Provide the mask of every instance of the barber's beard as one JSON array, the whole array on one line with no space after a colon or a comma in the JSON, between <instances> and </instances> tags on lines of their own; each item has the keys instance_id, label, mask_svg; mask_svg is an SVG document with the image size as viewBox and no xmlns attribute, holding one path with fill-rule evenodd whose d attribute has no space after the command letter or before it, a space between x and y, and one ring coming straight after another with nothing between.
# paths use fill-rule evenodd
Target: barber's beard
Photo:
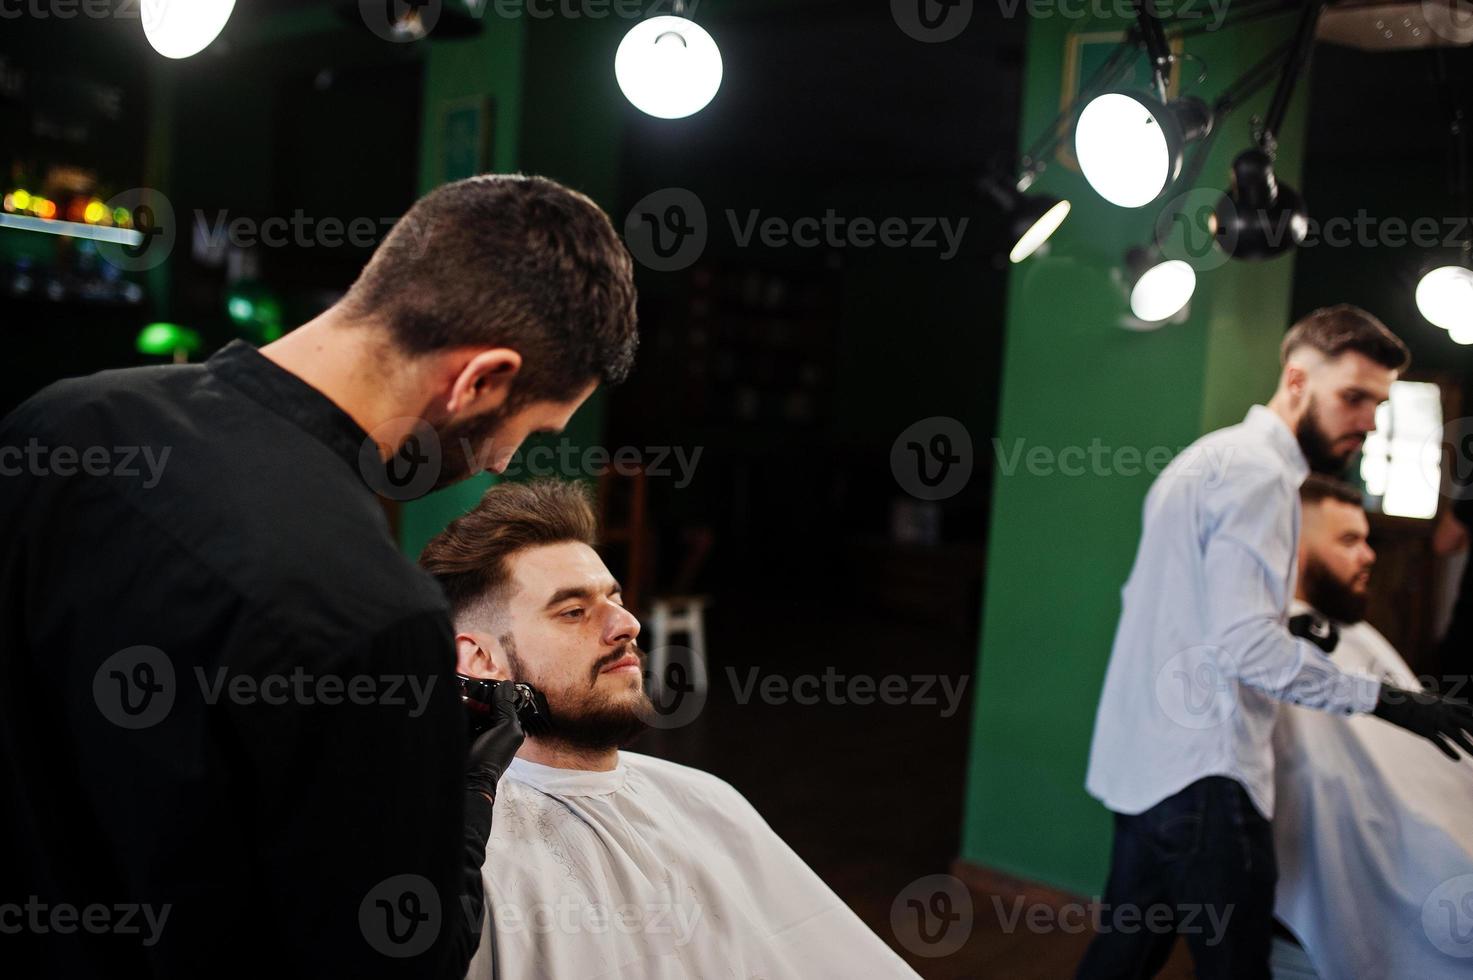
<instances>
[{"instance_id":1,"label":"barber's beard","mask_svg":"<svg viewBox=\"0 0 1473 980\"><path fill-rule=\"evenodd\" d=\"M532 684L547 698L551 722L548 732L537 736L539 740L582 750L603 751L626 747L648 728L647 719L653 715L653 708L642 689L613 695L595 688L600 670L631 652L638 656L642 667L647 656L631 642L600 659L591 669L588 684L581 679L567 688L554 690L543 685L518 657L513 637L508 634L498 638L507 656L513 680Z\"/></svg>"},{"instance_id":2,"label":"barber's beard","mask_svg":"<svg viewBox=\"0 0 1473 980\"><path fill-rule=\"evenodd\" d=\"M1335 622L1346 625L1357 623L1364 618L1368 597L1367 593L1354 591L1349 585L1340 580L1323 564L1309 557L1303 570L1302 583L1305 599L1312 607Z\"/></svg>"},{"instance_id":3,"label":"barber's beard","mask_svg":"<svg viewBox=\"0 0 1473 980\"><path fill-rule=\"evenodd\" d=\"M1345 471L1353 452L1334 453L1330 439L1321 424L1315 400L1312 395L1295 433L1297 440L1311 471L1330 476L1341 476Z\"/></svg>"},{"instance_id":4,"label":"barber's beard","mask_svg":"<svg viewBox=\"0 0 1473 980\"><path fill-rule=\"evenodd\" d=\"M433 426L440 447L441 457L440 473L432 489L439 489L461 481L487 468L494 460L489 456L497 451L494 445L483 449L512 412L509 405L466 420Z\"/></svg>"}]
</instances>

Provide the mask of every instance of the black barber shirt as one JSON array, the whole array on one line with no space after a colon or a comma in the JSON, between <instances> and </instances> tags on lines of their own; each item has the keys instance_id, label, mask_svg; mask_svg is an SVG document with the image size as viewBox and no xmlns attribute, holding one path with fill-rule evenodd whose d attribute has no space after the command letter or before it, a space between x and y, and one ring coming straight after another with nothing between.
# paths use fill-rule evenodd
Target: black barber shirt
<instances>
[{"instance_id":1,"label":"black barber shirt","mask_svg":"<svg viewBox=\"0 0 1473 980\"><path fill-rule=\"evenodd\" d=\"M445 601L436 584L397 551L381 509L358 467L366 433L324 396L238 340L203 364L112 371L51 385L0 422L0 932L0 974L18 977L431 977L443 974L457 923L466 734L453 680L453 643Z\"/></svg>"}]
</instances>

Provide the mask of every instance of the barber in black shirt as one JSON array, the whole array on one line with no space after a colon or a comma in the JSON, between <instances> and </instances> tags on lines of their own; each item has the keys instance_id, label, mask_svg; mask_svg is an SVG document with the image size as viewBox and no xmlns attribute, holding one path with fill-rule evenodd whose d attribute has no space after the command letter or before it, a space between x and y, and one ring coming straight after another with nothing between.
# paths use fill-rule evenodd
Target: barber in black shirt
<instances>
[{"instance_id":1,"label":"barber in black shirt","mask_svg":"<svg viewBox=\"0 0 1473 980\"><path fill-rule=\"evenodd\" d=\"M341 303L261 351L235 341L203 364L120 370L51 385L0 422L0 973L20 977L461 977L480 933L482 863L495 782L520 740L512 713L467 753L466 716L453 687L453 635L440 589L396 549L375 492L406 499L486 467L499 472L529 432L559 430L599 383L623 380L636 348L631 262L605 215L587 198L540 178L487 176L444 186L419 201L395 227Z\"/></svg>"}]
</instances>

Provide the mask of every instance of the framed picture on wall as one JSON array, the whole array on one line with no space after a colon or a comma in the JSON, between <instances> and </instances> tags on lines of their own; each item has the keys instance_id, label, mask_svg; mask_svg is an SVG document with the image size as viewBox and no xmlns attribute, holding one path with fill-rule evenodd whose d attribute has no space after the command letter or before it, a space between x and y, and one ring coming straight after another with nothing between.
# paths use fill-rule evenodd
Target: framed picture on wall
<instances>
[{"instance_id":1,"label":"framed picture on wall","mask_svg":"<svg viewBox=\"0 0 1473 980\"><path fill-rule=\"evenodd\" d=\"M462 179L486 172L491 168L495 123L495 100L483 96L448 102L443 106L441 117L441 182L447 182Z\"/></svg>"}]
</instances>

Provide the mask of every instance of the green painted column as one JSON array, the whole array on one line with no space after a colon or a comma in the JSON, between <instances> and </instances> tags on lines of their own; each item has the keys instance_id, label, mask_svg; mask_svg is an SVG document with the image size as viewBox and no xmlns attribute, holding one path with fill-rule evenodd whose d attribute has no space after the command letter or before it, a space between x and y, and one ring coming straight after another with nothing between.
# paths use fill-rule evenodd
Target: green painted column
<instances>
[{"instance_id":1,"label":"green painted column","mask_svg":"<svg viewBox=\"0 0 1473 980\"><path fill-rule=\"evenodd\" d=\"M490 154L486 169L496 172L514 172L518 167L522 103L522 83L525 22L521 19L500 19L487 14L482 34L463 40L432 40L427 43L420 148L420 194L426 193L446 181L470 175L457 170L464 165L464 123L468 109L479 109L489 130L483 137ZM495 480L484 474L404 505L401 512L400 545L409 556L417 556L425 544L452 519L469 509Z\"/></svg>"},{"instance_id":2,"label":"green painted column","mask_svg":"<svg viewBox=\"0 0 1473 980\"><path fill-rule=\"evenodd\" d=\"M613 80L613 55L630 22L617 18L499 16L497 5L488 5L483 15L484 33L466 40L428 42L421 147L421 193L461 175L446 164L457 158L456 147L447 144L446 115L489 98L494 105L490 171L539 173L583 192L609 211L622 234L622 217L614 213L619 191L619 163L626 106ZM399 543L412 556L450 520L469 509L495 480L486 474L404 506ZM565 439L575 450L566 457L580 459L579 450L603 443L605 397L601 389L575 414L562 437L529 439L523 453L541 444L555 445ZM577 467L561 476L591 479L593 475Z\"/></svg>"},{"instance_id":3,"label":"green painted column","mask_svg":"<svg viewBox=\"0 0 1473 980\"><path fill-rule=\"evenodd\" d=\"M1013 268L1007 307L1000 410L993 450L994 488L962 854L965 861L1087 895L1102 888L1108 861L1111 819L1082 788L1096 707L1119 611L1119 596L1137 547L1141 507L1152 478L1168 458L1203 432L1239 420L1250 404L1271 395L1277 369L1277 345L1289 317L1292 256L1263 263L1230 262L1198 245L1190 251L1200 278L1187 321L1144 332L1124 328L1128 308L1119 273L1126 248L1148 242L1161 207L1121 210L1092 193L1071 163L1068 142L1035 188L1071 199L1074 211L1045 254ZM1100 58L1100 44L1127 21L1085 21L1055 16L1034 19L1028 39L1022 129L1024 145L1033 142L1059 110L1070 82ZM1293 32L1290 15L1188 37L1179 90L1211 101L1238 75ZM1230 159L1250 145L1249 118L1266 110L1266 89L1225 120L1196 186L1184 201L1188 218L1198 218L1226 185ZM1302 85L1281 136L1280 178L1298 187L1304 112Z\"/></svg>"}]
</instances>

